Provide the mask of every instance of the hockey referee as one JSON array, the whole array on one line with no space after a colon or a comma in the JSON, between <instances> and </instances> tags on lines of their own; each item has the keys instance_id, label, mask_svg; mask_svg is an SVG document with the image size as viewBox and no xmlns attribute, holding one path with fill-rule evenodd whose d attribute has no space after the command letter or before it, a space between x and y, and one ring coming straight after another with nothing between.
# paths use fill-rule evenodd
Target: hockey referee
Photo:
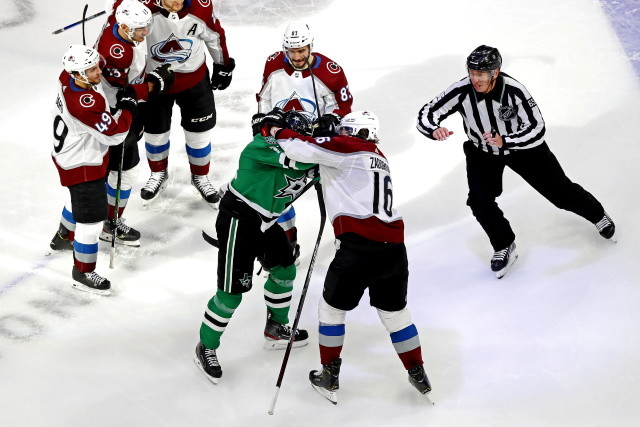
<instances>
[{"instance_id":1,"label":"hockey referee","mask_svg":"<svg viewBox=\"0 0 640 427\"><path fill-rule=\"evenodd\" d=\"M456 111L462 115L468 140L463 145L466 160L467 178L469 190L467 204L486 233L495 252L491 260L491 268L500 279L517 258L514 232L495 200L502 192L502 177L505 166L509 167L542 195L557 207L574 213L594 224L602 237L609 239L615 234L615 225L594 196L566 176L561 166L545 141L545 124L538 106L525 87L515 79L501 71L502 59L498 49L482 44L469 55L466 62L468 76L454 83L442 93L422 107L418 115L417 129L428 138L441 141L446 139L454 133L439 124Z\"/></svg>"}]
</instances>

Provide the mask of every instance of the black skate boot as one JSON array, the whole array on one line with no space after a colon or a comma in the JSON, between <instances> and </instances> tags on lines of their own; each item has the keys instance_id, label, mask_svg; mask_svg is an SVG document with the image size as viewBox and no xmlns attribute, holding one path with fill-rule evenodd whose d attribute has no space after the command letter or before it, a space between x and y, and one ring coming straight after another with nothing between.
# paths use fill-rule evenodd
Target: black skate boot
<instances>
[{"instance_id":1,"label":"black skate boot","mask_svg":"<svg viewBox=\"0 0 640 427\"><path fill-rule=\"evenodd\" d=\"M516 250L515 240L506 248L495 252L491 260L491 269L495 272L498 279L502 278L506 274L508 270L518 257Z\"/></svg>"},{"instance_id":2,"label":"black skate boot","mask_svg":"<svg viewBox=\"0 0 640 427\"><path fill-rule=\"evenodd\" d=\"M268 350L277 349L282 349L286 348L290 339L292 331L290 326L281 324L276 322L271 319L271 313L268 311L266 324L264 332L265 340L264 349ZM308 344L308 332L303 329L297 329L294 335L294 339L292 347L301 347Z\"/></svg>"},{"instance_id":3,"label":"black skate boot","mask_svg":"<svg viewBox=\"0 0 640 427\"><path fill-rule=\"evenodd\" d=\"M600 235L606 239L611 239L615 232L615 225L609 216L605 213L603 218L595 224L596 227Z\"/></svg>"},{"instance_id":4,"label":"black skate boot","mask_svg":"<svg viewBox=\"0 0 640 427\"><path fill-rule=\"evenodd\" d=\"M194 361L199 368L212 383L217 384L222 375L222 371L218 361L215 349L206 349L200 341L196 347L195 352Z\"/></svg>"},{"instance_id":5,"label":"black skate boot","mask_svg":"<svg viewBox=\"0 0 640 427\"><path fill-rule=\"evenodd\" d=\"M151 201L155 200L158 195L165 189L168 183L168 172L165 168L165 170L157 172L152 172L150 177L146 184L141 190L141 197L143 200L143 204L144 206L148 205Z\"/></svg>"},{"instance_id":6,"label":"black skate boot","mask_svg":"<svg viewBox=\"0 0 640 427\"><path fill-rule=\"evenodd\" d=\"M101 295L111 295L111 290L110 281L96 273L95 271L85 273L81 272L74 266L72 272L72 277L74 280L72 286L77 289Z\"/></svg>"},{"instance_id":7,"label":"black skate boot","mask_svg":"<svg viewBox=\"0 0 640 427\"><path fill-rule=\"evenodd\" d=\"M341 357L323 366L321 371L314 370L309 372L309 379L313 388L319 393L329 400L333 405L337 404L337 392L339 388L339 375L341 363Z\"/></svg>"},{"instance_id":8,"label":"black skate boot","mask_svg":"<svg viewBox=\"0 0 640 427\"><path fill-rule=\"evenodd\" d=\"M192 174L192 178L191 182L192 184L204 200L208 203L214 205L220 201L220 196L216 190L210 182L207 175L198 175Z\"/></svg>"},{"instance_id":9,"label":"black skate boot","mask_svg":"<svg viewBox=\"0 0 640 427\"><path fill-rule=\"evenodd\" d=\"M59 229L52 239L50 243L50 248L56 251L73 250L73 242L69 240L68 235L69 231L64 225L60 224Z\"/></svg>"},{"instance_id":10,"label":"black skate boot","mask_svg":"<svg viewBox=\"0 0 640 427\"><path fill-rule=\"evenodd\" d=\"M425 394L429 393L432 388L429 380L424 370L423 365L418 365L408 370L409 377L409 381L420 393Z\"/></svg>"},{"instance_id":11,"label":"black skate boot","mask_svg":"<svg viewBox=\"0 0 640 427\"><path fill-rule=\"evenodd\" d=\"M115 234L116 236L116 244L121 244L129 246L138 247L141 245L139 240L141 236L140 232L126 225L123 218L118 218L116 223L117 225ZM111 242L112 240L114 227L109 220L104 221L103 229L100 236L100 240Z\"/></svg>"}]
</instances>

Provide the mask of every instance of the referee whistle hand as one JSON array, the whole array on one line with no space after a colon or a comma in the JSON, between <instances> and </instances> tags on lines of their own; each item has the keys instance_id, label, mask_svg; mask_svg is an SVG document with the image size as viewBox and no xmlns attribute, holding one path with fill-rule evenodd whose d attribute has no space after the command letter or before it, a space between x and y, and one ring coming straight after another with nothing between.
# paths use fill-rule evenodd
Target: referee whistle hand
<instances>
[{"instance_id":1,"label":"referee whistle hand","mask_svg":"<svg viewBox=\"0 0 640 427\"><path fill-rule=\"evenodd\" d=\"M450 131L446 128L441 127L441 128L436 129L432 134L435 139L439 141L442 141L446 139L455 132Z\"/></svg>"},{"instance_id":2,"label":"referee whistle hand","mask_svg":"<svg viewBox=\"0 0 640 427\"><path fill-rule=\"evenodd\" d=\"M499 134L490 132L487 132L483 134L483 138L486 143L491 146L495 146L502 149L503 143L502 137Z\"/></svg>"}]
</instances>

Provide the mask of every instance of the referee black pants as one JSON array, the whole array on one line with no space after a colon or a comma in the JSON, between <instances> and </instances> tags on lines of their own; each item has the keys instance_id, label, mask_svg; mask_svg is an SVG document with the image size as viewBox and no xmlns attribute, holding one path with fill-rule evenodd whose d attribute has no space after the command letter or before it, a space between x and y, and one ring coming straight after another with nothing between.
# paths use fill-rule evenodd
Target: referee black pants
<instances>
[{"instance_id":1,"label":"referee black pants","mask_svg":"<svg viewBox=\"0 0 640 427\"><path fill-rule=\"evenodd\" d=\"M469 140L464 145L469 190L467 204L489 238L494 251L504 249L515 240L515 235L508 221L496 203L496 199L502 192L502 177L505 166L509 167L543 196L557 207L574 213L594 224L604 217L604 209L598 200L579 185L573 182L568 178L554 155L545 143L537 147L504 155L495 155L487 153L476 147Z\"/></svg>"}]
</instances>

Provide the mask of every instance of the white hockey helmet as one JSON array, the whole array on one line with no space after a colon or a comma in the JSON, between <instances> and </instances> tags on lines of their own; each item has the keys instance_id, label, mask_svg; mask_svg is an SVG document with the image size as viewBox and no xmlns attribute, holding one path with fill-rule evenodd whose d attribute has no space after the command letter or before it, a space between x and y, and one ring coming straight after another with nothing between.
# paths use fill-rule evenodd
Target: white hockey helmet
<instances>
[{"instance_id":1,"label":"white hockey helmet","mask_svg":"<svg viewBox=\"0 0 640 427\"><path fill-rule=\"evenodd\" d=\"M152 25L152 13L148 7L136 0L124 0L117 8L115 14L116 21L120 25L126 25L128 29L126 33L130 40L136 45L140 42L133 40L135 29L147 28L147 35L151 33Z\"/></svg>"},{"instance_id":2,"label":"white hockey helmet","mask_svg":"<svg viewBox=\"0 0 640 427\"><path fill-rule=\"evenodd\" d=\"M92 85L87 78L85 71L93 67L101 62L101 55L94 49L84 45L77 44L75 45L71 45L64 55L62 60L64 69L75 78L77 78L84 83ZM73 73L78 73L80 77L73 76Z\"/></svg>"},{"instance_id":3,"label":"white hockey helmet","mask_svg":"<svg viewBox=\"0 0 640 427\"><path fill-rule=\"evenodd\" d=\"M350 113L343 117L338 128L338 133L344 135L348 135L378 143L379 118L374 113L366 111L356 111Z\"/></svg>"},{"instance_id":4,"label":"white hockey helmet","mask_svg":"<svg viewBox=\"0 0 640 427\"><path fill-rule=\"evenodd\" d=\"M313 35L308 24L301 22L290 22L286 29L283 38L283 49L286 53L286 49L295 48L293 49L301 48L308 45L311 52L313 48Z\"/></svg>"}]
</instances>

